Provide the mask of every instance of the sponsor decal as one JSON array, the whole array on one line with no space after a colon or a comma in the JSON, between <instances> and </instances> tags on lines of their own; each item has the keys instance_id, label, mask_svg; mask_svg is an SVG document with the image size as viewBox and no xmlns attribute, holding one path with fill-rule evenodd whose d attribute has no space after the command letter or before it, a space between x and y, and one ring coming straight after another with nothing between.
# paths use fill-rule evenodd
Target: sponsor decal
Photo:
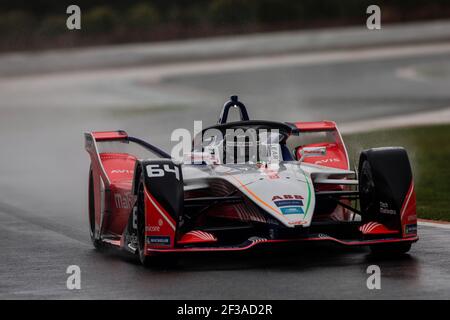
<instances>
[{"instance_id":1,"label":"sponsor decal","mask_svg":"<svg viewBox=\"0 0 450 320\"><path fill-rule=\"evenodd\" d=\"M320 164L335 163L340 162L340 159L338 158L327 158L329 159L324 159L315 161L315 164L319 164L320 166Z\"/></svg>"},{"instance_id":2,"label":"sponsor decal","mask_svg":"<svg viewBox=\"0 0 450 320\"><path fill-rule=\"evenodd\" d=\"M280 208L281 212L286 215L289 214L304 214L303 208L299 206L294 206L296 207L284 207Z\"/></svg>"},{"instance_id":3,"label":"sponsor decal","mask_svg":"<svg viewBox=\"0 0 450 320\"><path fill-rule=\"evenodd\" d=\"M276 201L275 203L278 207L293 206L303 206L303 201L301 200L279 200L281 201Z\"/></svg>"},{"instance_id":4,"label":"sponsor decal","mask_svg":"<svg viewBox=\"0 0 450 320\"><path fill-rule=\"evenodd\" d=\"M294 226L298 225L302 225L307 223L307 221L291 221L287 223L290 225L294 225Z\"/></svg>"},{"instance_id":5,"label":"sponsor decal","mask_svg":"<svg viewBox=\"0 0 450 320\"><path fill-rule=\"evenodd\" d=\"M175 178L180 181L180 169L175 164L172 169L168 164L151 164L146 166L147 174L147 176L151 178L154 177L164 177L166 173L170 174L174 174Z\"/></svg>"},{"instance_id":6,"label":"sponsor decal","mask_svg":"<svg viewBox=\"0 0 450 320\"><path fill-rule=\"evenodd\" d=\"M122 193L115 193L114 196L115 205L117 209L131 209L133 206L134 200L134 196L130 193L120 194Z\"/></svg>"},{"instance_id":7,"label":"sponsor decal","mask_svg":"<svg viewBox=\"0 0 450 320\"><path fill-rule=\"evenodd\" d=\"M397 211L389 208L389 204L385 202L381 202L380 200L380 213L393 215L397 214Z\"/></svg>"},{"instance_id":8,"label":"sponsor decal","mask_svg":"<svg viewBox=\"0 0 450 320\"><path fill-rule=\"evenodd\" d=\"M304 198L300 195L285 195L279 196L275 195L274 197L273 195L272 201L276 201L286 199L296 199L303 200Z\"/></svg>"},{"instance_id":9,"label":"sponsor decal","mask_svg":"<svg viewBox=\"0 0 450 320\"><path fill-rule=\"evenodd\" d=\"M167 246L170 245L170 237L168 236L148 236L146 237L148 245L149 244L156 245L163 245Z\"/></svg>"},{"instance_id":10,"label":"sponsor decal","mask_svg":"<svg viewBox=\"0 0 450 320\"><path fill-rule=\"evenodd\" d=\"M160 227L158 226L146 226L145 230L151 232L158 232L160 231Z\"/></svg>"},{"instance_id":11,"label":"sponsor decal","mask_svg":"<svg viewBox=\"0 0 450 320\"><path fill-rule=\"evenodd\" d=\"M300 195L287 195L277 196L277 195L272 197L272 200L277 207L279 207L281 212L286 215L291 214L304 214L303 205L304 207L303 200L304 198Z\"/></svg>"},{"instance_id":12,"label":"sponsor decal","mask_svg":"<svg viewBox=\"0 0 450 320\"><path fill-rule=\"evenodd\" d=\"M416 234L417 232L417 224L409 224L405 226L405 233L408 234Z\"/></svg>"},{"instance_id":13,"label":"sponsor decal","mask_svg":"<svg viewBox=\"0 0 450 320\"><path fill-rule=\"evenodd\" d=\"M158 225L156 226L146 226L145 230L151 232L158 232L160 231L160 227L164 224L163 223L162 219L159 219L158 221Z\"/></svg>"},{"instance_id":14,"label":"sponsor decal","mask_svg":"<svg viewBox=\"0 0 450 320\"><path fill-rule=\"evenodd\" d=\"M111 170L111 174L133 174L134 172L134 170L120 169L113 169L115 170Z\"/></svg>"}]
</instances>

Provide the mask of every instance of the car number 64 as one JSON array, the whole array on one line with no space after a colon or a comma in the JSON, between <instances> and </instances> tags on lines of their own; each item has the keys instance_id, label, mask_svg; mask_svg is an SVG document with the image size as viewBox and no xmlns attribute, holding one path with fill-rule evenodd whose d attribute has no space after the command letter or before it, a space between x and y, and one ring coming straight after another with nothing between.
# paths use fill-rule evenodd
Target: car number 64
<instances>
[{"instance_id":1,"label":"car number 64","mask_svg":"<svg viewBox=\"0 0 450 320\"><path fill-rule=\"evenodd\" d=\"M172 169L168 164L152 164L146 166L147 172L148 177L161 177L165 176L165 172L174 174L176 179L180 180L179 168L175 165Z\"/></svg>"}]
</instances>

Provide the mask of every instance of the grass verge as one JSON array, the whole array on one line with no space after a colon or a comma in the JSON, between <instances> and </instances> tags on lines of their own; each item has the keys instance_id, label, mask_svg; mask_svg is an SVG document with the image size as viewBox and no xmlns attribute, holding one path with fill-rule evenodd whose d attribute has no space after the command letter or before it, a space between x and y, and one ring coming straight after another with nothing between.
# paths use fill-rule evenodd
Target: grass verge
<instances>
[{"instance_id":1,"label":"grass verge","mask_svg":"<svg viewBox=\"0 0 450 320\"><path fill-rule=\"evenodd\" d=\"M392 129L363 133L344 135L344 136L352 166L358 162L359 153L364 149L375 147L388 146L402 146L407 150L413 170L417 199L417 210L419 218L450 221L450 125L437 125L432 126Z\"/></svg>"}]
</instances>

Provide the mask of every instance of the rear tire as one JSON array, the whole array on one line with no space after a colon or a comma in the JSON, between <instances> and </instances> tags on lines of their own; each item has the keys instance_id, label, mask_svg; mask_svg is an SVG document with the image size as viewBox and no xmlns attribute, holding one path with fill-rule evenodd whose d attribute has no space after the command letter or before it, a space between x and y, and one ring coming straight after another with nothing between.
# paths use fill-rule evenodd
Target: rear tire
<instances>
[{"instance_id":1,"label":"rear tire","mask_svg":"<svg viewBox=\"0 0 450 320\"><path fill-rule=\"evenodd\" d=\"M145 233L145 227L146 223L145 218L145 212L144 189L144 185L141 180L138 189L138 193L136 207L137 205L137 231L138 247L137 254L142 265L148 268L151 264L151 258L145 254L145 242L146 238Z\"/></svg>"},{"instance_id":2,"label":"rear tire","mask_svg":"<svg viewBox=\"0 0 450 320\"><path fill-rule=\"evenodd\" d=\"M95 199L93 187L93 175L92 168L90 168L89 177L89 192L88 199L89 197L88 203L89 201L89 230L91 241L95 249L100 251L104 249L104 245L102 241L98 239L95 238Z\"/></svg>"}]
</instances>

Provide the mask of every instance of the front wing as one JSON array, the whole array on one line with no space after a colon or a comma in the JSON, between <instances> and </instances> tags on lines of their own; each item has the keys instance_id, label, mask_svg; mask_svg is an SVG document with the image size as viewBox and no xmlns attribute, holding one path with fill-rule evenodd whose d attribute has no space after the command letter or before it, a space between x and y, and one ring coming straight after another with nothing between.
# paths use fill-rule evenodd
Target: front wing
<instances>
[{"instance_id":1,"label":"front wing","mask_svg":"<svg viewBox=\"0 0 450 320\"><path fill-rule=\"evenodd\" d=\"M215 251L219 252L224 251L244 251L260 245L267 245L280 243L291 244L309 242L332 242L346 246L366 246L389 243L395 243L406 242L413 243L419 240L418 236L414 236L406 238L386 238L376 239L360 240L340 239L326 235L326 234L319 233L317 234L312 234L307 237L292 239L270 239L255 237L249 239L239 245L231 246L220 246L198 247L170 248L147 248L147 254L167 252L200 252Z\"/></svg>"}]
</instances>

